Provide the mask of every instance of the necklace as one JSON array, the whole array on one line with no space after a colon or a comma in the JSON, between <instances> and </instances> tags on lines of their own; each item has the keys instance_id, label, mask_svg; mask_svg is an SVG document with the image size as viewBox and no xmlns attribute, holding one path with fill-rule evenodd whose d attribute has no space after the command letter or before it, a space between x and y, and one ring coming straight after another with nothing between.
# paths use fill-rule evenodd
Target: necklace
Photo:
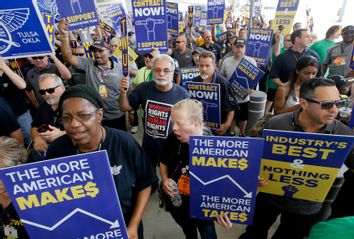
<instances>
[{"instance_id":1,"label":"necklace","mask_svg":"<svg viewBox=\"0 0 354 239\"><path fill-rule=\"evenodd\" d=\"M100 139L99 144L97 149L93 151L97 151L101 150L102 145L103 141L103 128L101 125L100 130ZM76 146L76 147L77 154L84 153L82 152L81 152L79 148Z\"/></svg>"}]
</instances>

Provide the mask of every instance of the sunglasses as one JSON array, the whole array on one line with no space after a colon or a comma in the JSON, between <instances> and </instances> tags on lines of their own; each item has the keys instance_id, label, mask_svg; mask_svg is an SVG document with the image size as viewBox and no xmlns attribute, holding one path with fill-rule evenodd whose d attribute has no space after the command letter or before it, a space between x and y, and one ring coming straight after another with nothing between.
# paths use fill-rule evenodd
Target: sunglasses
<instances>
[{"instance_id":1,"label":"sunglasses","mask_svg":"<svg viewBox=\"0 0 354 239\"><path fill-rule=\"evenodd\" d=\"M44 59L44 56L40 56L36 57L32 57L33 60L39 60L37 59L41 60Z\"/></svg>"},{"instance_id":2,"label":"sunglasses","mask_svg":"<svg viewBox=\"0 0 354 239\"><path fill-rule=\"evenodd\" d=\"M86 54L84 53L79 53L75 54L75 56L84 56Z\"/></svg>"},{"instance_id":3,"label":"sunglasses","mask_svg":"<svg viewBox=\"0 0 354 239\"><path fill-rule=\"evenodd\" d=\"M48 94L51 94L55 92L55 89L59 87L60 86L62 85L58 85L52 88L45 89L39 90L39 92L41 95L45 95L46 92L48 92Z\"/></svg>"},{"instance_id":4,"label":"sunglasses","mask_svg":"<svg viewBox=\"0 0 354 239\"><path fill-rule=\"evenodd\" d=\"M347 102L347 100L346 99L342 99L334 101L317 101L312 99L304 98L307 101L313 103L319 104L321 108L321 109L326 110L330 109L335 105L338 109L344 106Z\"/></svg>"}]
</instances>

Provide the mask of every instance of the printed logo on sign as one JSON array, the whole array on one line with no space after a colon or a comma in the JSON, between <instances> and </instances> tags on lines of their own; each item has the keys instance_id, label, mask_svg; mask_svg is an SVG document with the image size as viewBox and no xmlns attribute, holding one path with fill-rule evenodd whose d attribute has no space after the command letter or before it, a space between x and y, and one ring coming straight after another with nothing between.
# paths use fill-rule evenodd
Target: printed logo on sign
<instances>
[{"instance_id":1,"label":"printed logo on sign","mask_svg":"<svg viewBox=\"0 0 354 239\"><path fill-rule=\"evenodd\" d=\"M18 43L12 41L12 37L11 32L13 32L21 28L25 24L28 19L29 15L29 9L27 8L19 8L17 9L12 9L1 11L0 12L0 54L6 53L12 46L18 47L22 46Z\"/></svg>"},{"instance_id":2,"label":"printed logo on sign","mask_svg":"<svg viewBox=\"0 0 354 239\"><path fill-rule=\"evenodd\" d=\"M47 12L54 16L54 17L56 21L60 21L61 16L60 15L58 11L58 7L56 1L54 0L38 0L37 3L41 12Z\"/></svg>"}]
</instances>

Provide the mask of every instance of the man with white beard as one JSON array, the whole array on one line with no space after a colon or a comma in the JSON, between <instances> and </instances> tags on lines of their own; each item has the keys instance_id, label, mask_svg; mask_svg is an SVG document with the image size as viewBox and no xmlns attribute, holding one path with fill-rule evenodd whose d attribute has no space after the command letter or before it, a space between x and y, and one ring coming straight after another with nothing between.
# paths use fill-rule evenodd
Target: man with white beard
<instances>
[{"instance_id":1,"label":"man with white beard","mask_svg":"<svg viewBox=\"0 0 354 239\"><path fill-rule=\"evenodd\" d=\"M220 103L221 111L221 123L220 128L213 132L214 135L223 135L227 136L230 135L230 130L231 124L233 120L234 114L235 109L238 109L238 105L236 100L229 85L227 80L219 73L216 71L217 67L215 61L216 59L214 53L209 51L205 51L200 54L199 58L199 62L200 76L195 77L192 81L196 82L211 83L220 84L221 105Z\"/></svg>"},{"instance_id":2,"label":"man with white beard","mask_svg":"<svg viewBox=\"0 0 354 239\"><path fill-rule=\"evenodd\" d=\"M45 101L39 105L36 115L32 124L31 133L32 138L34 142L33 148L44 155L48 148L48 144L57 138L65 134L65 131L60 129L60 124L57 118L58 106L59 100L65 89L61 78L54 74L50 74L42 74L39 78L39 93L41 94Z\"/></svg>"},{"instance_id":3,"label":"man with white beard","mask_svg":"<svg viewBox=\"0 0 354 239\"><path fill-rule=\"evenodd\" d=\"M179 101L184 99L189 98L187 91L173 82L173 76L175 68L175 64L173 58L165 54L161 54L154 59L152 67L153 75L153 81L144 82L138 85L137 88L128 94L129 86L129 81L127 78L123 78L120 82L120 97L119 99L120 109L124 112L138 109L141 104L144 111L144 133L142 146L147 153L151 162L154 167L157 165L163 144L169 133L172 132L172 128L170 124L170 114L172 106Z\"/></svg>"}]
</instances>

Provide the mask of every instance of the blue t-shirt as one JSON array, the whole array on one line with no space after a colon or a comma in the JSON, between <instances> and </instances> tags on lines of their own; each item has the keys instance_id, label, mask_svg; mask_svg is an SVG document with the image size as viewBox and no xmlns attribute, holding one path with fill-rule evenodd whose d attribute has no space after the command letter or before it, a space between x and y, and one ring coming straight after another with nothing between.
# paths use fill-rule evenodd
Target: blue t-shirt
<instances>
[{"instance_id":1,"label":"blue t-shirt","mask_svg":"<svg viewBox=\"0 0 354 239\"><path fill-rule=\"evenodd\" d=\"M128 97L129 103L132 108L137 109L141 105L144 111L144 118L143 120L145 129L144 131L143 144L142 142L143 147L147 152L150 159L154 166L157 164L159 156L161 152L162 144L172 130L170 122L170 115L172 106L176 103L184 99L189 98L189 95L185 89L173 83L172 89L166 92L162 92L157 89L154 81L148 81L140 84Z\"/></svg>"}]
</instances>

